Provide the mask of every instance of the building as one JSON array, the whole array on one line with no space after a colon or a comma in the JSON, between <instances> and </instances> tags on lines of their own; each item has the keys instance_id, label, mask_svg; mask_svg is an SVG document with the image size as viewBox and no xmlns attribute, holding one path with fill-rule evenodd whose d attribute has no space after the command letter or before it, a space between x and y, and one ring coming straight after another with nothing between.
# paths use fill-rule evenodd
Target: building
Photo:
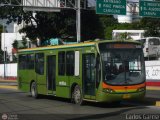
<instances>
[{"instance_id":1,"label":"building","mask_svg":"<svg viewBox=\"0 0 160 120\"><path fill-rule=\"evenodd\" d=\"M143 37L144 37L145 30L113 30L112 33L112 38L113 40L118 38L121 34L126 33L127 33L128 36L126 37L131 38L134 40L139 39Z\"/></svg>"},{"instance_id":2,"label":"building","mask_svg":"<svg viewBox=\"0 0 160 120\"><path fill-rule=\"evenodd\" d=\"M5 20L0 20L0 24L3 25L3 33L1 33L1 46L0 46L3 51L6 51L8 59L9 59L11 62L13 58L12 57L12 51L13 47L12 45L15 40L20 41L21 41L24 36L25 38L25 34L21 33L23 34L20 34L19 31L22 27L23 29L23 23L19 25L18 26L15 22L14 24L13 22L8 25L7 23L6 25L7 20L3 19Z\"/></svg>"}]
</instances>

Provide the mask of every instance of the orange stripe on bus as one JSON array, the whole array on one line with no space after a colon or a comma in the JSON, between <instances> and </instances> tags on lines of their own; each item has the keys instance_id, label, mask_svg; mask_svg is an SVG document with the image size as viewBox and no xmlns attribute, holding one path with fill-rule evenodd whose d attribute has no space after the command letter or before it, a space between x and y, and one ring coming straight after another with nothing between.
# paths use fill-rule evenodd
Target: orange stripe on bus
<instances>
[{"instance_id":1,"label":"orange stripe on bus","mask_svg":"<svg viewBox=\"0 0 160 120\"><path fill-rule=\"evenodd\" d=\"M110 88L114 90L123 90L127 88L129 90L133 90L138 88L145 87L145 83L139 84L139 85L125 86L115 86L107 85L107 84L103 82L102 85L103 88Z\"/></svg>"}]
</instances>

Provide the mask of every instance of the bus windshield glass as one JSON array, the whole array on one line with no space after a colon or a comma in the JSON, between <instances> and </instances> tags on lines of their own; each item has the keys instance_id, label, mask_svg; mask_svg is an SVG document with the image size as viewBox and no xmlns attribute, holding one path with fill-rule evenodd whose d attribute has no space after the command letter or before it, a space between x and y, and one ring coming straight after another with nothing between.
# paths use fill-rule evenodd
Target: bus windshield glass
<instances>
[{"instance_id":1,"label":"bus windshield glass","mask_svg":"<svg viewBox=\"0 0 160 120\"><path fill-rule=\"evenodd\" d=\"M103 79L105 83L112 85L130 85L143 83L145 79L144 62L143 57L143 53L142 49L138 48L132 49L134 48L117 48L119 49L113 48L108 48L104 49L104 48L101 49L101 47L103 47L105 46L98 46L100 47L100 52L102 60L103 72Z\"/></svg>"}]
</instances>

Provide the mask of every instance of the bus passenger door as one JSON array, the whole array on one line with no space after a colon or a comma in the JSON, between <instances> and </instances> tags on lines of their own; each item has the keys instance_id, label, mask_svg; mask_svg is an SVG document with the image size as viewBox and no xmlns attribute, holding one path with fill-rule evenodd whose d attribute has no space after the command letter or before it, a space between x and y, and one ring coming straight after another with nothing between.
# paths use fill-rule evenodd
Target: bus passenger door
<instances>
[{"instance_id":1,"label":"bus passenger door","mask_svg":"<svg viewBox=\"0 0 160 120\"><path fill-rule=\"evenodd\" d=\"M47 72L46 70L47 76L46 75L47 78L47 88L48 92L46 93L50 94L54 94L53 90L54 91L56 91L56 56L54 55L50 55L48 56L47 57L47 63L46 64L47 68L46 66L47 70L46 68Z\"/></svg>"},{"instance_id":2,"label":"bus passenger door","mask_svg":"<svg viewBox=\"0 0 160 120\"><path fill-rule=\"evenodd\" d=\"M95 80L96 75L95 62L96 64L95 54L91 53L92 54L83 54L83 69L82 67L83 75L83 88L84 98L93 99L95 99L95 91L96 93L95 89L96 91L95 87L96 81L95 82L96 78Z\"/></svg>"},{"instance_id":3,"label":"bus passenger door","mask_svg":"<svg viewBox=\"0 0 160 120\"><path fill-rule=\"evenodd\" d=\"M46 94L46 79L45 64L45 54L43 53L36 53L35 56L35 67L36 77L37 89L39 94Z\"/></svg>"}]
</instances>

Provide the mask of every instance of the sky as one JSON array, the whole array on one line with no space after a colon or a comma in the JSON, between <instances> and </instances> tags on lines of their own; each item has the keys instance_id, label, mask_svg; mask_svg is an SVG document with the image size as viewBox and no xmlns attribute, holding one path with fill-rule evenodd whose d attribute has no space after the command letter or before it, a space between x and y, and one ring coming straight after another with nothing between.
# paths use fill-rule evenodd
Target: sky
<instances>
[{"instance_id":1,"label":"sky","mask_svg":"<svg viewBox=\"0 0 160 120\"><path fill-rule=\"evenodd\" d=\"M6 20L4 20L0 19L0 24L6 26L7 31L8 33L12 33L13 31L13 23L8 25L7 23L6 25Z\"/></svg>"}]
</instances>

